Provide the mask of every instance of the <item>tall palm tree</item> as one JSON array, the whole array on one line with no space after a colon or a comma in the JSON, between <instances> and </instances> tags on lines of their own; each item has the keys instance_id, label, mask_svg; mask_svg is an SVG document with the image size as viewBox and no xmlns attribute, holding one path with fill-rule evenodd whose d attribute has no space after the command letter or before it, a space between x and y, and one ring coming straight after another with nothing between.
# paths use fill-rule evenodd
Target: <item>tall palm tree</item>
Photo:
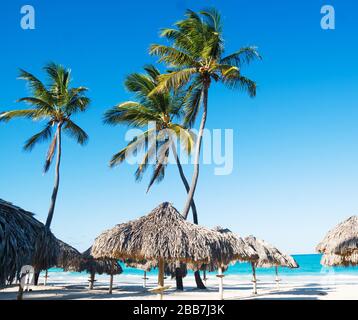
<instances>
[{"instance_id":1,"label":"tall palm tree","mask_svg":"<svg viewBox=\"0 0 358 320\"><path fill-rule=\"evenodd\" d=\"M62 139L62 131L74 139L82 146L88 141L88 136L85 131L72 121L71 117L77 113L86 111L91 99L85 96L87 88L83 87L70 88L71 76L71 71L58 64L50 63L43 68L48 77L49 83L50 84L46 85L33 75L25 70L20 70L20 79L26 80L31 91L31 96L19 99L18 102L24 102L29 104L32 108L2 112L0 115L0 120L5 122L17 118L28 118L34 121L46 120L45 128L27 140L24 146L24 150L31 151L38 142L51 141L49 147L45 161L44 170L45 174L48 170L57 151L55 175L55 179L50 206L45 226L49 230L53 218L60 181L60 168Z\"/></svg>"},{"instance_id":2,"label":"tall palm tree","mask_svg":"<svg viewBox=\"0 0 358 320\"><path fill-rule=\"evenodd\" d=\"M147 189L147 193L154 183L162 181L165 176L165 172L171 152L172 152L178 168L180 176L187 192L189 192L190 187L183 170L176 148L176 143L178 140L186 153L190 155L194 144L195 136L190 130L174 121L180 119L184 99L180 92L172 93L167 92L148 95L154 90L158 83L159 70L152 65L144 66L145 74L133 73L126 78L125 85L128 91L135 94L136 101L126 101L108 110L104 116L104 123L112 125L124 124L138 128L146 128L143 133L133 139L128 145L113 156L110 162L111 167L117 166L129 158L137 155L140 150L144 151L144 156L135 173L135 177L136 181L140 181L151 163L154 165L153 172ZM198 224L197 212L194 200L192 198L191 205L194 223ZM155 123L155 127L146 129L150 122Z\"/></svg>"},{"instance_id":3,"label":"tall palm tree","mask_svg":"<svg viewBox=\"0 0 358 320\"><path fill-rule=\"evenodd\" d=\"M163 29L160 35L170 41L171 45L152 44L150 48L150 54L160 56L159 62L164 62L171 67L171 71L159 77L159 84L152 94L170 90L177 90L185 86L188 93L187 98L185 123L192 127L202 104L202 114L195 151L194 162L194 169L191 186L183 212L184 217L187 218L191 201L194 197L199 175L199 160L203 134L206 123L208 110L208 93L213 81L222 83L229 88L245 90L253 98L256 94L256 83L241 74L242 65L249 63L260 56L255 47L244 47L229 55L224 55L224 45L220 15L214 8L196 13L190 10L186 11L186 18L174 24L175 28Z\"/></svg>"},{"instance_id":4,"label":"tall palm tree","mask_svg":"<svg viewBox=\"0 0 358 320\"><path fill-rule=\"evenodd\" d=\"M125 82L125 85L129 92L134 93L137 101L127 101L116 106L106 112L104 118L104 122L111 125L126 124L132 127L141 128L145 127L151 122L155 122L155 127L146 129L143 133L133 139L128 145L113 156L110 162L110 166L113 167L120 164L127 159L137 154L140 150L144 150L144 156L135 173L136 181L141 180L150 163L154 163L154 169L147 189L147 193L155 181L158 182L162 181L165 175L165 171L171 151L176 162L180 176L187 192L191 190L183 170L176 148L176 142L178 141L187 155L191 154L196 137L189 129L175 122L181 117L184 100L184 96L180 91L174 92L159 92L155 94L150 94L157 86L160 73L154 66L149 65L144 68L146 73L142 74L135 73L128 76ZM179 267L176 272L177 289L183 290L182 276ZM194 223L198 224L197 210L195 205L194 198L191 198L191 205ZM201 280L198 270L195 274L196 281L199 288L206 288Z\"/></svg>"}]
</instances>

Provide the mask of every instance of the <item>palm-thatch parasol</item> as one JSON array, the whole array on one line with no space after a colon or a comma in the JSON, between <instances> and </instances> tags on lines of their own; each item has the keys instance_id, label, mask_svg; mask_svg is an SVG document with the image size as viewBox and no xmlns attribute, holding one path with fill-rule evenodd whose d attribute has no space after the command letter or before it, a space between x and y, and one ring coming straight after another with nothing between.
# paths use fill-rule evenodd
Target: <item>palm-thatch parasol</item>
<instances>
[{"instance_id":1,"label":"palm-thatch parasol","mask_svg":"<svg viewBox=\"0 0 358 320\"><path fill-rule=\"evenodd\" d=\"M317 247L317 251L324 254L321 261L322 265L335 266L343 266L358 265L358 216L353 216L345 221L339 224L334 228L328 232L324 239L319 243Z\"/></svg>"},{"instance_id":2,"label":"palm-thatch parasol","mask_svg":"<svg viewBox=\"0 0 358 320\"><path fill-rule=\"evenodd\" d=\"M100 275L104 273L110 275L110 284L109 293L112 294L113 282L113 276L120 274L123 272L122 268L116 259L105 258L103 259L96 259L92 256L91 251L92 247L91 247L82 253L82 259L79 270L80 272L85 271L89 273L90 275L89 285L89 289L92 290L94 285L95 279L95 275L96 273Z\"/></svg>"},{"instance_id":3,"label":"palm-thatch parasol","mask_svg":"<svg viewBox=\"0 0 358 320\"><path fill-rule=\"evenodd\" d=\"M56 266L63 269L65 271L71 271L76 272L80 270L81 263L82 259L82 255L78 250L64 242L58 239L57 239L59 247L60 248Z\"/></svg>"},{"instance_id":4,"label":"palm-thatch parasol","mask_svg":"<svg viewBox=\"0 0 358 320\"><path fill-rule=\"evenodd\" d=\"M106 231L97 238L92 248L92 253L95 258L134 259L137 260L156 260L159 268L158 281L159 289L164 287L164 266L165 262L174 262L191 263L199 266L203 264L217 263L218 265L229 264L235 257L234 249L229 241L220 233L191 223L185 220L179 212L170 203L163 203L156 208L148 215L132 221L115 226L114 228Z\"/></svg>"},{"instance_id":5,"label":"palm-thatch parasol","mask_svg":"<svg viewBox=\"0 0 358 320\"><path fill-rule=\"evenodd\" d=\"M46 232L43 224L34 218L34 214L24 210L10 203L0 199L0 286L4 286L13 282L19 274L22 266L29 264L33 265L36 270L44 270L56 264L59 248L57 245L57 240L51 232ZM36 252L39 239L46 240L46 250L47 254L45 258L40 259Z\"/></svg>"},{"instance_id":6,"label":"palm-thatch parasol","mask_svg":"<svg viewBox=\"0 0 358 320\"><path fill-rule=\"evenodd\" d=\"M297 263L294 258L288 255L281 252L275 247L263 240L255 238L254 236L250 236L245 238L245 242L253 248L256 252L258 256L258 260L251 261L252 270L253 274L254 294L258 293L257 292L257 288L256 267L267 268L275 267L276 275L276 280L277 286L279 282L278 273L278 267L298 268L299 267Z\"/></svg>"},{"instance_id":7,"label":"palm-thatch parasol","mask_svg":"<svg viewBox=\"0 0 358 320\"><path fill-rule=\"evenodd\" d=\"M258 256L254 249L249 245L239 236L235 234L229 229L218 226L213 229L223 235L230 241L234 250L235 258L235 262L238 261L253 261L258 259ZM215 265L207 265L205 270L211 271L218 270L219 285L219 292L221 300L223 296L223 277L224 277L223 273L228 269L229 265L221 265L219 266ZM206 274L204 272L204 279L206 278Z\"/></svg>"}]
</instances>

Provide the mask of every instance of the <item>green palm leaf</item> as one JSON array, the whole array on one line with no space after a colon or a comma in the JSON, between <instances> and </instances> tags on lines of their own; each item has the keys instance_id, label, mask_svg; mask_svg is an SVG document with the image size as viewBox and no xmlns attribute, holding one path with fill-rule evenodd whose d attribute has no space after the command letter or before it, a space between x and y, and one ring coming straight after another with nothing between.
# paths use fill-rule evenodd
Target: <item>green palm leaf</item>
<instances>
[{"instance_id":1,"label":"green palm leaf","mask_svg":"<svg viewBox=\"0 0 358 320\"><path fill-rule=\"evenodd\" d=\"M83 145L87 143L88 141L88 136L86 132L72 121L68 119L68 121L67 119L63 128L64 132L74 139L81 145Z\"/></svg>"},{"instance_id":2,"label":"green palm leaf","mask_svg":"<svg viewBox=\"0 0 358 320\"><path fill-rule=\"evenodd\" d=\"M24 144L24 149L30 152L37 143L46 141L52 137L52 123L48 123L43 130L38 133L34 135L26 141L25 146Z\"/></svg>"}]
</instances>

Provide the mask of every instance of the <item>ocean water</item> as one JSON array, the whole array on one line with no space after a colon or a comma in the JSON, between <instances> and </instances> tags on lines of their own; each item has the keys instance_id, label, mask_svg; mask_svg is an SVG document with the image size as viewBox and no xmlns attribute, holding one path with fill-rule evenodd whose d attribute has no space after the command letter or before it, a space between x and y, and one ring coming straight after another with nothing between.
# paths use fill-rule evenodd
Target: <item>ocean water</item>
<instances>
[{"instance_id":1,"label":"ocean water","mask_svg":"<svg viewBox=\"0 0 358 320\"><path fill-rule=\"evenodd\" d=\"M280 276L321 276L330 274L341 275L351 275L358 276L358 267L325 267L320 264L321 254L307 254L303 255L293 255L300 267L296 269L283 268L279 268L279 272ZM228 267L230 268L224 274L228 276L251 276L251 264L238 262ZM86 273L69 272L65 272L61 269L54 268L49 270L49 273L65 276L66 278L71 277L80 277L86 275ZM143 270L126 267L123 263L121 263L123 270L122 276L143 276ZM257 268L257 276L274 276L275 272L274 268ZM148 277L153 277L157 275L157 270L153 270L147 273ZM192 271L188 271L189 275L192 274ZM216 272L208 274L216 274Z\"/></svg>"}]
</instances>

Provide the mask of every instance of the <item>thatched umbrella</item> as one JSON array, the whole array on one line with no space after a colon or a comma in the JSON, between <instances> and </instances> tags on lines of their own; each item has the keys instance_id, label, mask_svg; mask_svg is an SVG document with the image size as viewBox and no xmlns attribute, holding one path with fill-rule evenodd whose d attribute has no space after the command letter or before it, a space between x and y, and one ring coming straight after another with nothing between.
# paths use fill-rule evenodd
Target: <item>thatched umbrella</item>
<instances>
[{"instance_id":1,"label":"thatched umbrella","mask_svg":"<svg viewBox=\"0 0 358 320\"><path fill-rule=\"evenodd\" d=\"M229 229L218 226L213 229L223 235L230 241L234 250L235 257L235 261L243 261L241 262L250 261L258 260L258 256L254 249L249 245L239 236L235 234ZM223 277L224 277L223 273L228 269L228 265L221 265L217 266L213 265L209 265L207 270L212 271L218 269L218 275L216 276L220 279L219 285L219 289L220 297L223 298ZM206 279L206 273L205 276Z\"/></svg>"},{"instance_id":2,"label":"thatched umbrella","mask_svg":"<svg viewBox=\"0 0 358 320\"><path fill-rule=\"evenodd\" d=\"M278 267L298 268L299 267L297 263L294 258L288 255L281 252L275 247L263 240L255 238L254 236L250 236L245 238L245 242L253 248L256 252L259 259L251 261L252 270L253 274L253 282L254 286L253 291L255 295L257 293L257 289L256 268L259 267L264 268L268 268L275 267L276 276L276 280L277 286L279 282L278 273Z\"/></svg>"},{"instance_id":3,"label":"thatched umbrella","mask_svg":"<svg viewBox=\"0 0 358 320\"><path fill-rule=\"evenodd\" d=\"M111 259L107 258L101 259L96 259L92 256L91 251L91 247L82 253L82 259L79 270L80 272L85 271L90 274L89 285L89 289L92 290L94 285L95 279L95 273L100 275L104 273L110 275L110 282L109 293L112 294L113 282L113 276L120 274L123 272L122 268L116 259Z\"/></svg>"},{"instance_id":4,"label":"thatched umbrella","mask_svg":"<svg viewBox=\"0 0 358 320\"><path fill-rule=\"evenodd\" d=\"M334 228L328 232L324 239L319 243L317 247L317 251L324 254L321 261L322 265L335 266L343 266L358 265L358 216L353 216L345 221L339 224Z\"/></svg>"},{"instance_id":5,"label":"thatched umbrella","mask_svg":"<svg viewBox=\"0 0 358 320\"><path fill-rule=\"evenodd\" d=\"M49 266L50 267L57 267L62 269L65 271L69 271L78 272L80 269L80 265L82 260L82 256L80 252L76 249L68 244L56 238L57 245L59 249L58 248L58 253L55 265ZM46 270L44 283L45 287L47 285L48 275L48 267Z\"/></svg>"},{"instance_id":6,"label":"thatched umbrella","mask_svg":"<svg viewBox=\"0 0 358 320\"><path fill-rule=\"evenodd\" d=\"M57 240L51 232L46 232L43 224L34 218L34 214L24 210L10 203L0 199L0 286L4 286L13 282L18 276L23 265L32 264L37 271L45 270L56 264L59 248L57 244ZM41 239L44 243L43 246L46 250L46 257L39 257L36 253Z\"/></svg>"},{"instance_id":7,"label":"thatched umbrella","mask_svg":"<svg viewBox=\"0 0 358 320\"><path fill-rule=\"evenodd\" d=\"M191 263L199 266L203 264L215 263L220 264L227 264L235 258L234 249L229 241L220 233L191 223L185 220L181 214L169 203L163 203L156 208L148 215L132 221L115 226L114 228L106 231L97 238L92 248L92 253L95 258L104 258L125 259L129 258L137 260L156 260L158 265L159 272L158 277L159 293L164 289L164 266L165 262L174 262Z\"/></svg>"}]
</instances>

